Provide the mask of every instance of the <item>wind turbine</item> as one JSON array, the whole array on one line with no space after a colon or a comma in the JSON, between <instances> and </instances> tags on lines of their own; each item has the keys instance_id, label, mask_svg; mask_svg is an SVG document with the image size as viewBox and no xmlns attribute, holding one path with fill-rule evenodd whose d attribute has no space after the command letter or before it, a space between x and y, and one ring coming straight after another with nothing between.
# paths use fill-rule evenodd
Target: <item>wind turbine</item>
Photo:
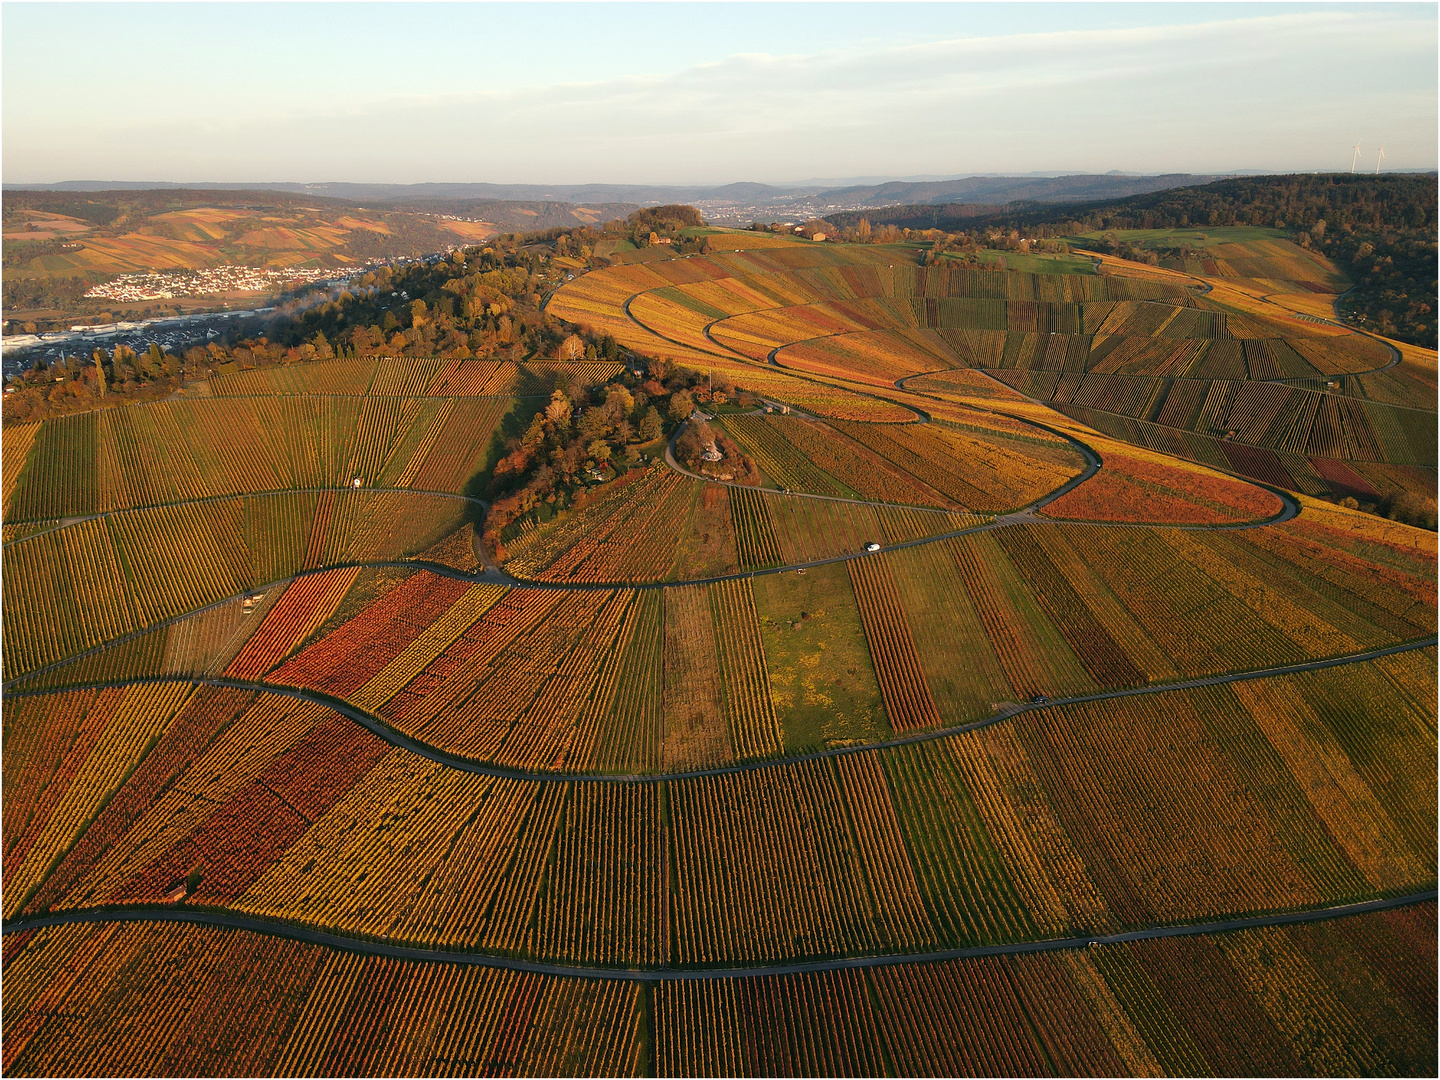
<instances>
[{"instance_id":1,"label":"wind turbine","mask_svg":"<svg viewBox=\"0 0 1440 1080\"><path fill-rule=\"evenodd\" d=\"M1381 164L1384 158L1384 147L1383 145L1379 150L1377 158L1376 173L1378 175L1380 171Z\"/></svg>"},{"instance_id":2,"label":"wind turbine","mask_svg":"<svg viewBox=\"0 0 1440 1080\"><path fill-rule=\"evenodd\" d=\"M1355 172L1361 147L1361 142L1357 141L1353 148L1351 174Z\"/></svg>"}]
</instances>

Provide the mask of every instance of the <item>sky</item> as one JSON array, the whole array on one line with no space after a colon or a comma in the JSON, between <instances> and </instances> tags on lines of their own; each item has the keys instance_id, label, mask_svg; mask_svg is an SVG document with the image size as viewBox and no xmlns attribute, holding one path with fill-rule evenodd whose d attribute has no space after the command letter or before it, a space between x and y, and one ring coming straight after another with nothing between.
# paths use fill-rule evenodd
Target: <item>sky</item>
<instances>
[{"instance_id":1,"label":"sky","mask_svg":"<svg viewBox=\"0 0 1440 1080\"><path fill-rule=\"evenodd\" d=\"M724 183L1033 172L1188 172L1349 170L1356 141L1369 171L1383 143L1386 169L1437 167L1437 4L1318 3L521 4L221 3L100 4L0 3L0 179L10 184L79 180L262 182Z\"/></svg>"}]
</instances>

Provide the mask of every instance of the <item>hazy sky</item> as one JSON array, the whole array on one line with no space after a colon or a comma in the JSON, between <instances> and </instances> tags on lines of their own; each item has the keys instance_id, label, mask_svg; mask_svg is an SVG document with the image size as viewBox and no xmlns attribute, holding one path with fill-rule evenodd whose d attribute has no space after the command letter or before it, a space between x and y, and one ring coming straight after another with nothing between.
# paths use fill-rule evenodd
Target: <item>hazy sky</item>
<instances>
[{"instance_id":1,"label":"hazy sky","mask_svg":"<svg viewBox=\"0 0 1440 1080\"><path fill-rule=\"evenodd\" d=\"M1357 138L1370 171L1383 142L1387 168L1437 167L1437 5L1433 4L524 4L6 4L0 5L3 60L3 180L12 183L66 180L711 183L1047 170L1175 172L1348 169Z\"/></svg>"}]
</instances>

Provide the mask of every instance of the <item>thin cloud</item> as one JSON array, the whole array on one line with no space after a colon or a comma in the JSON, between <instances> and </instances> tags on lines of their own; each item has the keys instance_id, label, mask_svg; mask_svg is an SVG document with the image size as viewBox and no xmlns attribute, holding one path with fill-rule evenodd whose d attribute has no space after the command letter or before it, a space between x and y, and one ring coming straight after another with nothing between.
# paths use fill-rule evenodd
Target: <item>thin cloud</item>
<instances>
[{"instance_id":1,"label":"thin cloud","mask_svg":"<svg viewBox=\"0 0 1440 1080\"><path fill-rule=\"evenodd\" d=\"M1371 112L1402 134L1394 140L1396 167L1435 164L1435 20L1402 12L1317 11L1166 26L1028 33L788 54L741 53L662 76L634 75L537 87L404 96L362 104L338 100L249 114L157 115L78 126L55 152L54 127L7 115L6 174L103 175L144 162L143 174L213 179L247 178L534 181L635 180L698 182L790 176L1121 167L1168 171L1232 168L1314 168L1329 154L1327 124Z\"/></svg>"}]
</instances>

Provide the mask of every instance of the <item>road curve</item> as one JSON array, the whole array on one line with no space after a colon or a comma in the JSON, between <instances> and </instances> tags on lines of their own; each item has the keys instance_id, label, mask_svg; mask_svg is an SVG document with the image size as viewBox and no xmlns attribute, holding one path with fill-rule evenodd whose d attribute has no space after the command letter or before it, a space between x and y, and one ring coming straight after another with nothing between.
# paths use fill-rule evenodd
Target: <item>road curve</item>
<instances>
[{"instance_id":1,"label":"road curve","mask_svg":"<svg viewBox=\"0 0 1440 1080\"><path fill-rule=\"evenodd\" d=\"M1375 374L1398 366L1403 358L1401 351L1384 338L1355 326L1340 321L1339 303L1359 286L1353 285L1343 293L1336 296L1332 303L1332 308L1336 316L1333 320L1304 314L1274 303L1270 295L1260 296L1261 300L1278 308L1293 318L1344 329L1354 334L1371 339L1387 348L1391 357L1388 363L1380 367L1357 372L1343 372L1330 376L1317 374L1316 376L1279 378L1267 381L1284 384L1296 381L1312 381L1317 378L1338 378Z\"/></svg>"},{"instance_id":2,"label":"road curve","mask_svg":"<svg viewBox=\"0 0 1440 1080\"><path fill-rule=\"evenodd\" d=\"M284 920L209 909L131 907L76 910L12 921L2 927L5 934L59 926L117 923L189 924L241 930L329 947L350 952L398 959L486 967L563 977L655 983L788 975L1050 952L1165 938L1186 937L1322 921L1375 912L1437 900L1436 888L1401 896L1331 907L1181 925L1164 925L1117 933L971 947L912 954L891 954L733 968L689 969L664 968L644 969L600 968L530 961L500 955L414 946L320 930Z\"/></svg>"},{"instance_id":3,"label":"road curve","mask_svg":"<svg viewBox=\"0 0 1440 1080\"><path fill-rule=\"evenodd\" d=\"M1069 524L1103 527L1157 529L1176 531L1233 531L1260 528L1289 521L1301 513L1301 505L1288 492L1246 477L1235 478L1273 493L1281 503L1281 510L1270 517L1227 524L1188 524L1157 522L1092 521L1041 516L1038 512L1091 478L1103 468L1103 459L1092 447L1064 431L1034 420L994 410L977 410L992 413L1047 432L1064 440L1084 459L1085 469L1064 484L1017 510L994 516L991 521L959 531L891 544L890 548L908 547L947 538L1019 524ZM666 465L687 477L723 486L740 488L747 486L703 476L686 469L674 456L674 446L683 428L683 423L672 435L664 455ZM882 508L892 508L903 505L801 492L786 491L784 496L805 498ZM757 571L753 574L770 573L862 557L867 553L857 552L809 563ZM905 505L905 509L938 513L955 512Z\"/></svg>"},{"instance_id":4,"label":"road curve","mask_svg":"<svg viewBox=\"0 0 1440 1080\"><path fill-rule=\"evenodd\" d=\"M1436 636L1355 653L1279 666L1051 699L1044 702L1007 703L982 719L870 743L826 749L798 755L760 759L702 770L648 774L601 774L550 771L532 772L491 764L441 749L402 732L382 718L337 697L309 688L214 676L156 676L79 684L62 688L12 692L6 697L26 697L66 690L116 688L142 684L177 683L265 692L305 701L331 709L391 744L442 766L473 774L533 782L574 782L604 784L644 784L725 776L933 741L985 728L1020 714L1036 710L1249 681L1349 665L1437 645Z\"/></svg>"},{"instance_id":5,"label":"road curve","mask_svg":"<svg viewBox=\"0 0 1440 1080\"><path fill-rule=\"evenodd\" d=\"M1279 309L1284 315L1297 320L1336 327L1375 341L1388 349L1391 355L1390 362L1380 367L1357 372L1337 373L1336 377L1367 375L1391 369L1402 361L1402 353L1386 339L1356 326L1343 322L1339 309L1339 302L1359 287L1353 284L1349 289L1333 298L1331 306L1336 318L1332 319L1308 315L1276 303L1271 297L1279 294L1267 294L1257 297L1261 301ZM1316 376L1296 377L1285 377L1267 380L1255 380L1251 381L1285 384L1297 381L1312 381L1317 378L1329 378L1318 373ZM1176 270L1188 277L1200 287L1203 295L1213 291L1214 285L1201 277ZM1074 252L1096 258L1097 272L1104 263L1095 253L1076 248Z\"/></svg>"},{"instance_id":6,"label":"road curve","mask_svg":"<svg viewBox=\"0 0 1440 1080\"><path fill-rule=\"evenodd\" d=\"M1032 419L1013 415L999 410L978 410L987 411L1044 430L1065 439L1085 457L1087 463L1093 463L1093 468L1036 502L1010 515L996 519L993 525L1010 524L1021 520L1117 528L1121 527L1189 531L1235 531L1279 524L1293 519L1301 513L1302 507L1293 495L1281 488L1207 464L1201 466L1211 471L1268 491L1280 500L1282 507L1279 513L1268 518L1227 524L1191 524L1090 521L1036 516L1036 511L1058 499L1097 472L1104 462L1093 448L1069 433ZM1056 411L1047 403L1027 396L1004 383L985 368L970 368L1029 402ZM944 400L931 393L907 389L903 384L912 379L956 369L939 369L935 371L917 373L895 380L895 388L921 396Z\"/></svg>"}]
</instances>

